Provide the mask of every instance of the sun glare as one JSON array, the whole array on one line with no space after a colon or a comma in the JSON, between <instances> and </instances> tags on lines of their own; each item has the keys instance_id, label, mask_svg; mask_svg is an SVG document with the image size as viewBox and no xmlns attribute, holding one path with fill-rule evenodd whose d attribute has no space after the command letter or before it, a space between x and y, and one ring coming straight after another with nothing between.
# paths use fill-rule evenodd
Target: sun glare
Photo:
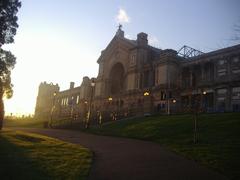
<instances>
[{"instance_id":1,"label":"sun glare","mask_svg":"<svg viewBox=\"0 0 240 180\"><path fill-rule=\"evenodd\" d=\"M56 33L49 31L49 33L36 31L37 32L29 32L28 36L24 36L23 30L19 27L19 32L15 40L15 44L6 46L4 48L12 51L17 58L17 62L16 66L12 72L12 80L14 93L12 98L8 100L5 100L5 110L6 114L33 114L35 106L38 89L39 84L44 81L58 83L62 89L68 88L69 81L74 81L80 85L83 75L96 74L97 70L97 64L96 62L98 54L87 50L83 52L80 50L83 49L81 42L77 44L68 39L66 35ZM65 35L66 39L58 37L64 37Z\"/></svg>"}]
</instances>

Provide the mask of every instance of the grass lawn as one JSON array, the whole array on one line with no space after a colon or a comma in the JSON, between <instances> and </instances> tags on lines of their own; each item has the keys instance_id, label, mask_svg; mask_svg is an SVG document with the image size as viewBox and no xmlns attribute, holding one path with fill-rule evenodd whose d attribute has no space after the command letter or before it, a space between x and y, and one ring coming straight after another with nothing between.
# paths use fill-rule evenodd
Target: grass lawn
<instances>
[{"instance_id":1,"label":"grass lawn","mask_svg":"<svg viewBox=\"0 0 240 180\"><path fill-rule=\"evenodd\" d=\"M88 175L92 160L92 153L88 149L84 148L79 145L68 143L52 138L45 136L29 133L5 129L0 132L0 179L21 179L28 180L32 179L36 180L45 179L86 179Z\"/></svg>"},{"instance_id":2,"label":"grass lawn","mask_svg":"<svg viewBox=\"0 0 240 180\"><path fill-rule=\"evenodd\" d=\"M4 122L4 127L28 127L39 128L43 128L44 124L45 121L43 120L39 120L32 118L24 117L26 118L13 118L9 117L5 119L4 118L3 124Z\"/></svg>"},{"instance_id":3,"label":"grass lawn","mask_svg":"<svg viewBox=\"0 0 240 180\"><path fill-rule=\"evenodd\" d=\"M225 175L231 179L240 179L240 113L225 113L221 114L203 114L198 116L199 137L199 141L197 144L193 144L193 116L191 115L156 116L126 120L119 121L102 126L102 128L92 127L87 131L89 132L104 135L110 135L134 138L152 141L159 143L169 149L183 155L188 158L192 159Z\"/></svg>"}]
</instances>

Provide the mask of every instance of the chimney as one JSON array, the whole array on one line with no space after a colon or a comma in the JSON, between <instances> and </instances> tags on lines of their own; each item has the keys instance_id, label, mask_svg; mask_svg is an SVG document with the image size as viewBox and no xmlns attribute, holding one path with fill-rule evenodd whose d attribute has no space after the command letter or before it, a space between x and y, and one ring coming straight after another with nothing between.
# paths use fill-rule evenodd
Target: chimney
<instances>
[{"instance_id":1,"label":"chimney","mask_svg":"<svg viewBox=\"0 0 240 180\"><path fill-rule=\"evenodd\" d=\"M73 89L74 87L74 82L70 82L70 89Z\"/></svg>"},{"instance_id":2,"label":"chimney","mask_svg":"<svg viewBox=\"0 0 240 180\"><path fill-rule=\"evenodd\" d=\"M137 37L137 44L141 46L147 46L148 45L148 41L147 36L149 36L145 33L142 32L138 34Z\"/></svg>"}]
</instances>

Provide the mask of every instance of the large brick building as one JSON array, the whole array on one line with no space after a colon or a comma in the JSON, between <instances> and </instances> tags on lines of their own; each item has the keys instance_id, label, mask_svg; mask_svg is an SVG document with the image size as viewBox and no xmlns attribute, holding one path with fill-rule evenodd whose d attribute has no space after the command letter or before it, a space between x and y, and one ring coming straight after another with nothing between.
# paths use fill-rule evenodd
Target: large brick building
<instances>
[{"instance_id":1,"label":"large brick building","mask_svg":"<svg viewBox=\"0 0 240 180\"><path fill-rule=\"evenodd\" d=\"M63 91L59 91L58 85L41 83L37 100L35 112L36 117L47 117L51 119L73 119L77 121L84 121L87 117L94 121L101 119L104 121L113 118L118 119L122 117L158 113L174 113L195 110L210 112L240 111L240 45L230 47L207 53L202 53L194 49L185 46L181 51L177 51L170 49L160 49L150 46L148 42L147 34L143 33L139 33L136 40L130 40L124 37L124 32L119 28L116 34L106 48L102 51L100 56L97 61L99 65L98 77L93 78L84 77L82 83L79 87L75 87L73 82L70 83L70 89Z\"/></svg>"}]
</instances>

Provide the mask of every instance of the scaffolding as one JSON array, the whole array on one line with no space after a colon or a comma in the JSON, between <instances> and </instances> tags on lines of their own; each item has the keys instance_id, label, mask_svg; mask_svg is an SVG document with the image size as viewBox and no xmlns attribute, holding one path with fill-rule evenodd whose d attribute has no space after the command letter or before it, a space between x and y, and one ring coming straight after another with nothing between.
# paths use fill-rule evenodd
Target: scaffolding
<instances>
[{"instance_id":1,"label":"scaffolding","mask_svg":"<svg viewBox=\"0 0 240 180\"><path fill-rule=\"evenodd\" d=\"M178 51L178 55L182 57L187 59L190 58L201 55L204 53L200 51L185 45Z\"/></svg>"}]
</instances>

